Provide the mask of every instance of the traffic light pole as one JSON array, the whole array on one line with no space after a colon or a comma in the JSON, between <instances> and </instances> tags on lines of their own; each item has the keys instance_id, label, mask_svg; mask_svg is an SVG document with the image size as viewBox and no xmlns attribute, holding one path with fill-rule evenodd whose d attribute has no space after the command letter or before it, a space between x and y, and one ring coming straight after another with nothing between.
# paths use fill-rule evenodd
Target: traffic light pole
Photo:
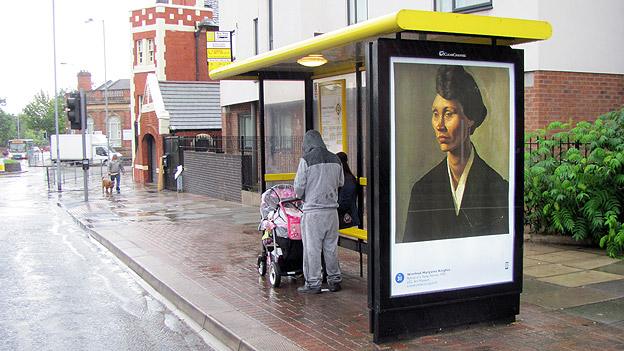
<instances>
[{"instance_id":1,"label":"traffic light pole","mask_svg":"<svg viewBox=\"0 0 624 351\"><path fill-rule=\"evenodd\" d=\"M86 97L83 89L80 89L80 104L79 108L80 110L82 142L82 147L83 155L82 164L84 184L84 201L88 203L88 187L89 165L89 159L87 158L86 145Z\"/></svg>"},{"instance_id":2,"label":"traffic light pole","mask_svg":"<svg viewBox=\"0 0 624 351\"><path fill-rule=\"evenodd\" d=\"M58 191L61 192L62 188L61 182L62 182L60 159L59 134L59 128L58 105L57 77L56 64L56 48L55 25L55 4L54 0L52 0L52 9L53 31L53 45L54 67L54 96L55 102L54 109L55 117L55 121L56 155L56 164L57 186Z\"/></svg>"}]
</instances>

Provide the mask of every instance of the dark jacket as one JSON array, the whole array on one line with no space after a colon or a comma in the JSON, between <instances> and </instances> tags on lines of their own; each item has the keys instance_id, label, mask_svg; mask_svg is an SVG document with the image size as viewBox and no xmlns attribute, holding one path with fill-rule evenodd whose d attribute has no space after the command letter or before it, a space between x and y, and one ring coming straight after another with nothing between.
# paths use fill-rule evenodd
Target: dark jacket
<instances>
[{"instance_id":1,"label":"dark jacket","mask_svg":"<svg viewBox=\"0 0 624 351\"><path fill-rule=\"evenodd\" d=\"M356 179L352 174L346 174L344 181L344 185L340 188L339 192L338 201L339 205L338 210L339 216L344 215L342 214L347 213L352 217L352 222L347 225L343 224L340 220L340 229L353 226L359 226L359 216L357 206L357 193L358 187Z\"/></svg>"},{"instance_id":2,"label":"dark jacket","mask_svg":"<svg viewBox=\"0 0 624 351\"><path fill-rule=\"evenodd\" d=\"M303 211L331 209L335 210L338 206L338 188L343 185L344 179L341 162L338 157L327 149L318 131L314 130L309 130L304 137L303 146L304 152L299 164L294 182L295 191L298 197L304 200Z\"/></svg>"},{"instance_id":3,"label":"dark jacket","mask_svg":"<svg viewBox=\"0 0 624 351\"><path fill-rule=\"evenodd\" d=\"M456 216L450 185L446 158L418 181L413 186L408 210L403 242L425 241L508 233L508 183L495 171L480 158L474 149L475 154L472 166L468 175L459 214Z\"/></svg>"}]
</instances>

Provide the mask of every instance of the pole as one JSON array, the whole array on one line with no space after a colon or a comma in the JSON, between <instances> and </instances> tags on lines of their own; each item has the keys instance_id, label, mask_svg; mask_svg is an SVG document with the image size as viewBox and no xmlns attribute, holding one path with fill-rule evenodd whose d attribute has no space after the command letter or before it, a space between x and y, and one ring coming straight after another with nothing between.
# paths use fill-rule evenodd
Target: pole
<instances>
[{"instance_id":1,"label":"pole","mask_svg":"<svg viewBox=\"0 0 624 351\"><path fill-rule=\"evenodd\" d=\"M104 70L104 77L105 83L104 87L105 107L105 118L107 138L107 148L108 162L110 162L111 155L110 154L111 150L110 145L110 140L111 136L109 128L108 100L108 88L107 71L106 48L105 24L104 19L102 19L103 48Z\"/></svg>"},{"instance_id":2,"label":"pole","mask_svg":"<svg viewBox=\"0 0 624 351\"><path fill-rule=\"evenodd\" d=\"M356 124L357 146L357 159L356 168L358 185L360 179L363 175L363 143L362 139L363 131L363 116L362 105L364 102L362 98L363 89L362 88L362 73L360 69L362 67L362 63L356 63ZM364 218L364 195L363 191L358 191L357 198L358 196L358 214L360 221L360 228L363 228Z\"/></svg>"},{"instance_id":3,"label":"pole","mask_svg":"<svg viewBox=\"0 0 624 351\"><path fill-rule=\"evenodd\" d=\"M265 158L265 120L264 91L264 80L261 75L258 80L259 98L258 104L259 108L259 119L260 117L259 125L260 149L261 177L261 194L266 190L266 182L265 175L266 171Z\"/></svg>"},{"instance_id":4,"label":"pole","mask_svg":"<svg viewBox=\"0 0 624 351\"><path fill-rule=\"evenodd\" d=\"M55 116L56 147L57 185L58 192L62 191L61 180L60 157L59 128L58 107L57 78L57 74L56 51L55 28L55 2L56 1L52 0L52 4L53 34L53 50L54 72L54 98L55 102L54 106Z\"/></svg>"},{"instance_id":5,"label":"pole","mask_svg":"<svg viewBox=\"0 0 624 351\"><path fill-rule=\"evenodd\" d=\"M83 89L80 89L80 109L82 142L83 159L82 162L83 173L84 187L84 201L88 203L88 191L89 159L87 158L86 145L86 95Z\"/></svg>"}]
</instances>

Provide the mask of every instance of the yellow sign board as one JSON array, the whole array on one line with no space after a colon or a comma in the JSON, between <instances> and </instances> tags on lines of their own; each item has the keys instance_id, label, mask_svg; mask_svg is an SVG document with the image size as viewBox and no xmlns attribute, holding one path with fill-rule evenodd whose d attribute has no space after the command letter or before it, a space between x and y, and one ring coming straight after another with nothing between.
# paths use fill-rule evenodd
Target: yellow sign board
<instances>
[{"instance_id":1,"label":"yellow sign board","mask_svg":"<svg viewBox=\"0 0 624 351\"><path fill-rule=\"evenodd\" d=\"M211 48L207 49L207 58L210 59L217 58L226 59L230 59L231 57L231 49L229 48Z\"/></svg>"},{"instance_id":2,"label":"yellow sign board","mask_svg":"<svg viewBox=\"0 0 624 351\"><path fill-rule=\"evenodd\" d=\"M220 68L227 65L231 63L232 62L228 60L226 61L210 61L208 62L208 66L209 70L212 70Z\"/></svg>"},{"instance_id":3,"label":"yellow sign board","mask_svg":"<svg viewBox=\"0 0 624 351\"><path fill-rule=\"evenodd\" d=\"M206 32L207 46L206 44L208 66L208 70L211 71L227 65L231 63L232 58L231 37L231 33L226 31L216 31L214 32Z\"/></svg>"}]
</instances>

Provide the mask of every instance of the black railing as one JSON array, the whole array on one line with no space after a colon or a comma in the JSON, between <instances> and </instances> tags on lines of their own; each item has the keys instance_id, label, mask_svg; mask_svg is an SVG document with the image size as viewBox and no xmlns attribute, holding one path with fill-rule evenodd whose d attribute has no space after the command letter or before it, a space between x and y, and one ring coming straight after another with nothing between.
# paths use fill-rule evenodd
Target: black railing
<instances>
[{"instance_id":1,"label":"black railing","mask_svg":"<svg viewBox=\"0 0 624 351\"><path fill-rule=\"evenodd\" d=\"M551 154L556 160L560 162L562 158L569 149L578 149L586 158L591 151L590 144L588 143L582 143L578 141L572 141L568 138L566 139L556 138L534 137L525 142L525 151L531 153L538 150L543 144L551 144L546 146ZM544 158L549 157L545 153Z\"/></svg>"},{"instance_id":2,"label":"black railing","mask_svg":"<svg viewBox=\"0 0 624 351\"><path fill-rule=\"evenodd\" d=\"M260 163L260 137L235 136L215 137L205 134L194 137L176 137L178 150L183 151L206 152L241 155L242 190L258 191L261 179ZM266 173L290 173L296 171L302 152L303 137L278 137L270 136L265 138L265 151ZM172 149L165 152L174 152Z\"/></svg>"}]
</instances>

